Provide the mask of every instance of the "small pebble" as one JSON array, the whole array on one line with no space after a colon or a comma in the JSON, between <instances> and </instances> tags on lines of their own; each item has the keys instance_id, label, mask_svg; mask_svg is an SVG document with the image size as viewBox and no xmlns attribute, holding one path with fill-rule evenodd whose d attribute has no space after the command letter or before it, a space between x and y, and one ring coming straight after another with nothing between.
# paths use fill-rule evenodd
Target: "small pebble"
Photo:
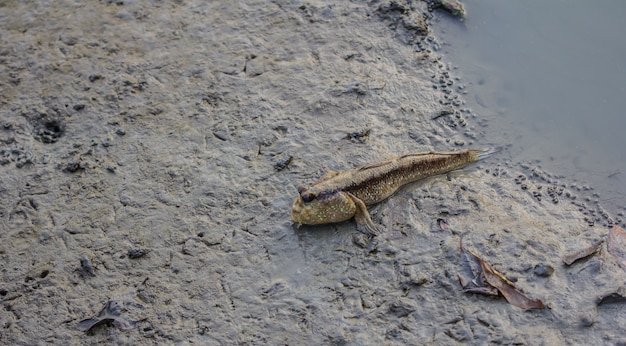
<instances>
[{"instance_id":1,"label":"small pebble","mask_svg":"<svg viewBox=\"0 0 626 346\"><path fill-rule=\"evenodd\" d=\"M80 168L80 164L79 163L74 161L67 164L65 168L65 171L73 173L73 172L77 172Z\"/></svg>"},{"instance_id":2,"label":"small pebble","mask_svg":"<svg viewBox=\"0 0 626 346\"><path fill-rule=\"evenodd\" d=\"M89 81L93 83L94 82L103 78L103 76L98 74L93 74L88 77Z\"/></svg>"},{"instance_id":3,"label":"small pebble","mask_svg":"<svg viewBox=\"0 0 626 346\"><path fill-rule=\"evenodd\" d=\"M542 263L535 266L534 271L535 275L539 276L540 277L548 277L552 275L555 269L551 266Z\"/></svg>"},{"instance_id":4,"label":"small pebble","mask_svg":"<svg viewBox=\"0 0 626 346\"><path fill-rule=\"evenodd\" d=\"M128 257L131 259L136 259L142 257L147 254L147 250L145 249L132 249L128 251Z\"/></svg>"}]
</instances>

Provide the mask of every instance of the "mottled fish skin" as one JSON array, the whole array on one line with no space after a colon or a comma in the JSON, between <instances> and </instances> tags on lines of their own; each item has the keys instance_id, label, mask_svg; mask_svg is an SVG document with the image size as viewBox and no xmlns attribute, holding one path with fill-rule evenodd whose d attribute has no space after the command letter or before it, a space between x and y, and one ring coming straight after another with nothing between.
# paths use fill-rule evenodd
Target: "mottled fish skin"
<instances>
[{"instance_id":1,"label":"mottled fish skin","mask_svg":"<svg viewBox=\"0 0 626 346\"><path fill-rule=\"evenodd\" d=\"M307 187L303 186L298 189L299 193L292 206L291 218L294 222L302 224L321 224L345 221L354 217L359 230L367 234L376 235L380 232L380 227L373 222L366 207L375 204L387 198L397 191L401 186L427 177L444 173L461 168L490 156L499 150L491 149L473 149L461 151L443 152L414 153L370 164L345 172L329 172L312 185Z\"/></svg>"}]
</instances>

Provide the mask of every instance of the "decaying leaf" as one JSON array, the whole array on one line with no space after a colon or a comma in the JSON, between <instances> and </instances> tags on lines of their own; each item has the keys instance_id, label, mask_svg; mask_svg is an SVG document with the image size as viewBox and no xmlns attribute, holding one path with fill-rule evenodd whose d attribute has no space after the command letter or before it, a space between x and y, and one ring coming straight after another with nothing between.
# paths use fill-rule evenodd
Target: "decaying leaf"
<instances>
[{"instance_id":1,"label":"decaying leaf","mask_svg":"<svg viewBox=\"0 0 626 346\"><path fill-rule=\"evenodd\" d=\"M503 275L492 268L485 261L480 261L483 268L485 277L488 283L498 289L498 290L506 299L509 303L515 306L526 309L542 309L545 307L543 303L540 299L531 299L527 297L520 291Z\"/></svg>"},{"instance_id":2,"label":"decaying leaf","mask_svg":"<svg viewBox=\"0 0 626 346\"><path fill-rule=\"evenodd\" d=\"M88 331L98 326L111 323L114 326L120 329L125 330L131 329L137 327L142 320L134 321L128 320L121 316L122 312L122 308L121 304L115 301L108 301L100 312L92 318L85 319L78 323L78 329L82 331Z\"/></svg>"},{"instance_id":3,"label":"decaying leaf","mask_svg":"<svg viewBox=\"0 0 626 346\"><path fill-rule=\"evenodd\" d=\"M614 256L621 267L626 271L626 231L615 224L610 231L607 238L607 246L608 252Z\"/></svg>"},{"instance_id":4,"label":"decaying leaf","mask_svg":"<svg viewBox=\"0 0 626 346\"><path fill-rule=\"evenodd\" d=\"M461 241L462 260L463 258L462 271L459 277L461 284L466 292L479 293L493 295L502 294L509 303L515 306L525 309L542 309L545 307L542 301L538 299L530 299L517 289L514 284L503 275L494 269L477 255L470 250L464 248Z\"/></svg>"},{"instance_id":5,"label":"decaying leaf","mask_svg":"<svg viewBox=\"0 0 626 346\"><path fill-rule=\"evenodd\" d=\"M462 261L461 270L458 276L461 284L465 292L475 293L489 295L498 295L498 290L494 287L489 285L485 279L481 264L481 259L470 250L464 248L461 241L461 252Z\"/></svg>"},{"instance_id":6,"label":"decaying leaf","mask_svg":"<svg viewBox=\"0 0 626 346\"><path fill-rule=\"evenodd\" d=\"M574 252L563 257L563 261L566 265L570 265L577 261L577 260L585 258L597 252L600 248L604 240L605 239L601 239L590 246L584 249Z\"/></svg>"},{"instance_id":7,"label":"decaying leaf","mask_svg":"<svg viewBox=\"0 0 626 346\"><path fill-rule=\"evenodd\" d=\"M599 296L596 300L596 304L599 306L607 304L625 303L626 301L626 288L624 287L620 287L620 288L615 291L616 292L612 292Z\"/></svg>"}]
</instances>

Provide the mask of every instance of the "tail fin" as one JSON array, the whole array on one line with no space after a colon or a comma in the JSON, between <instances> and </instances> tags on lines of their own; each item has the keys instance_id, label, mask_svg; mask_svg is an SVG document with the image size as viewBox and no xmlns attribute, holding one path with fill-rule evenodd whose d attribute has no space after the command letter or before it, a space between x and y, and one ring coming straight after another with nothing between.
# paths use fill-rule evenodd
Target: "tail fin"
<instances>
[{"instance_id":1,"label":"tail fin","mask_svg":"<svg viewBox=\"0 0 626 346\"><path fill-rule=\"evenodd\" d=\"M478 160L482 160L487 158L491 156L496 153L500 152L502 150L500 147L496 147L494 148L489 148L478 150L477 157L478 155Z\"/></svg>"}]
</instances>

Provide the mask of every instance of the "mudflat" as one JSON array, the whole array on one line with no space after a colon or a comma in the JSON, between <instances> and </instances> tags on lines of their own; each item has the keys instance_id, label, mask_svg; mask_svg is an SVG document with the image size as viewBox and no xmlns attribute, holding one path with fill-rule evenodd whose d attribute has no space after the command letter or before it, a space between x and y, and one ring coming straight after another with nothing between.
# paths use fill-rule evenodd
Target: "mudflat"
<instances>
[{"instance_id":1,"label":"mudflat","mask_svg":"<svg viewBox=\"0 0 626 346\"><path fill-rule=\"evenodd\" d=\"M444 11L436 2L285 2L125 1L91 2L4 1L0 3L0 292L0 343L9 344L60 343L197 344L512 344L623 343L625 278L620 251L601 242L620 218L608 214L591 190L542 170L538 162L515 162L505 151L470 168L410 184L369 211L384 230L372 247L370 238L356 231L353 221L329 225L296 227L290 220L290 207L299 185L316 181L326 167L339 171L410 152L516 145L494 142L489 120L463 106L463 84L437 53L438 39L428 30L432 11ZM462 246L476 253L531 299L540 299L546 308L525 310L500 297L466 292L459 279L463 264ZM575 253L588 254L566 265Z\"/></svg>"}]
</instances>

